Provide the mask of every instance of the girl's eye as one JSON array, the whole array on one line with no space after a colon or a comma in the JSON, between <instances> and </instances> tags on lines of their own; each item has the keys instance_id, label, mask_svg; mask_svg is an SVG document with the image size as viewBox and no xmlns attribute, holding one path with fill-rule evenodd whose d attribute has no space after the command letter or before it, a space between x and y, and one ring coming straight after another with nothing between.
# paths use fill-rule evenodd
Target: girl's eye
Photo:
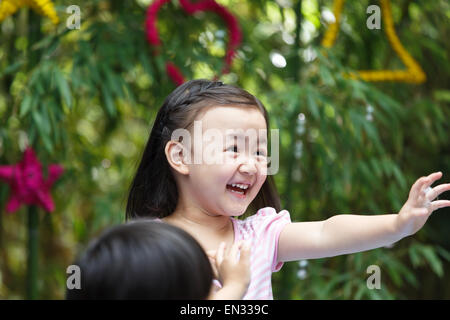
<instances>
[{"instance_id":1,"label":"girl's eye","mask_svg":"<svg viewBox=\"0 0 450 320\"><path fill-rule=\"evenodd\" d=\"M226 151L232 150L232 151L237 153L238 152L237 147L236 145L232 146L231 146L226 149Z\"/></svg>"},{"instance_id":2,"label":"girl's eye","mask_svg":"<svg viewBox=\"0 0 450 320\"><path fill-rule=\"evenodd\" d=\"M265 152L263 151L257 151L258 155L261 156L266 156Z\"/></svg>"},{"instance_id":3,"label":"girl's eye","mask_svg":"<svg viewBox=\"0 0 450 320\"><path fill-rule=\"evenodd\" d=\"M226 151L231 151L237 153L238 151L238 149L236 145L232 146L231 146L226 149ZM266 153L263 151L257 151L257 155L260 156L266 156Z\"/></svg>"}]
</instances>

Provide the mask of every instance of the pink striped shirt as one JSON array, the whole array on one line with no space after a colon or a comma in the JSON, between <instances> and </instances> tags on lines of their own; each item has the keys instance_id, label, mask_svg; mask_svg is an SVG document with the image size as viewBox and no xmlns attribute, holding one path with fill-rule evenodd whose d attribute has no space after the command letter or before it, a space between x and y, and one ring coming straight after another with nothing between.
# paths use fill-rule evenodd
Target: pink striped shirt
<instances>
[{"instance_id":1,"label":"pink striped shirt","mask_svg":"<svg viewBox=\"0 0 450 320\"><path fill-rule=\"evenodd\" d=\"M250 283L247 291L243 298L245 300L273 300L271 277L272 273L280 270L284 262L277 263L277 253L279 236L284 227L291 222L290 215L287 210L283 210L277 213L275 209L271 207L260 208L254 215L242 220L231 218L234 229L234 243L243 240L251 240L251 251L250 262L251 274ZM222 287L218 280L214 278L213 283L220 288ZM159 218L155 220L163 222Z\"/></svg>"},{"instance_id":2,"label":"pink striped shirt","mask_svg":"<svg viewBox=\"0 0 450 320\"><path fill-rule=\"evenodd\" d=\"M272 273L280 270L284 262L277 263L277 253L279 236L284 227L291 222L289 211L283 210L277 213L275 209L271 207L266 207L258 210L257 213L243 220L231 218L234 226L235 242L242 240L251 240L251 256L250 260L251 268L251 278L248 290L242 299L247 300L273 300L271 277ZM217 286L221 287L220 283L216 280L213 281Z\"/></svg>"}]
</instances>

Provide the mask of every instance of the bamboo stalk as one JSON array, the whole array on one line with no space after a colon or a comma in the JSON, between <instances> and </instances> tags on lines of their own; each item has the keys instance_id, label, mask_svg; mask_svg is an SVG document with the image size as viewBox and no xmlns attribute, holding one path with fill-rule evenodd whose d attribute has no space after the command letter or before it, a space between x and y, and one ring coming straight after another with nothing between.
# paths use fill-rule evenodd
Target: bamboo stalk
<instances>
[{"instance_id":1,"label":"bamboo stalk","mask_svg":"<svg viewBox=\"0 0 450 320\"><path fill-rule=\"evenodd\" d=\"M37 285L38 265L38 208L34 205L28 207L28 230L27 275L27 282L26 295L27 299L32 300L38 299L38 289ZM28 28L29 36L28 59L28 69L31 70L39 63L41 54L40 50L31 50L34 44L41 40L42 36L41 29L41 17L29 9L28 14ZM36 144L35 140L34 144Z\"/></svg>"},{"instance_id":2,"label":"bamboo stalk","mask_svg":"<svg viewBox=\"0 0 450 320\"><path fill-rule=\"evenodd\" d=\"M28 207L28 242L27 265L27 291L26 295L27 299L32 300L36 300L38 297L37 279L38 271L38 226L39 222L38 215L38 208L33 205Z\"/></svg>"}]
</instances>

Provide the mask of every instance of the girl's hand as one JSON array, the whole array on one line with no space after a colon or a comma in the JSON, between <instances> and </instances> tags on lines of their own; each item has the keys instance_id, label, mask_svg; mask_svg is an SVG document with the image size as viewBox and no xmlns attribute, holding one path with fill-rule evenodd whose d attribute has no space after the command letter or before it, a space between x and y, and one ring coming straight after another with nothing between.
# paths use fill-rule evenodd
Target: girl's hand
<instances>
[{"instance_id":1,"label":"girl's hand","mask_svg":"<svg viewBox=\"0 0 450 320\"><path fill-rule=\"evenodd\" d=\"M250 242L241 241L233 244L228 250L226 247L226 243L222 241L217 251L215 258L215 267L217 271L219 281L222 283L223 287L228 286L233 286L242 289L244 294L250 282ZM240 251L240 258L238 255Z\"/></svg>"},{"instance_id":2,"label":"girl's hand","mask_svg":"<svg viewBox=\"0 0 450 320\"><path fill-rule=\"evenodd\" d=\"M425 223L432 212L440 208L446 207L450 207L450 201L444 200L432 201L442 193L446 191L450 190L450 184L442 184L430 189L430 187L434 182L442 177L442 172L435 172L426 177L422 177L414 183L410 191L408 199L401 209L397 216L396 223L396 230L404 237L411 235L415 233L422 228Z\"/></svg>"}]
</instances>

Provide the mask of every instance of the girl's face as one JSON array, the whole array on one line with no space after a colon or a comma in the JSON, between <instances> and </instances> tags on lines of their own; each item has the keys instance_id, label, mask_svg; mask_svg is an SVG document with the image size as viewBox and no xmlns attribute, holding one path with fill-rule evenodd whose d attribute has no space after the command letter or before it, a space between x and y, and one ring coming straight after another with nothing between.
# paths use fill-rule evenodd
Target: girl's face
<instances>
[{"instance_id":1,"label":"girl's face","mask_svg":"<svg viewBox=\"0 0 450 320\"><path fill-rule=\"evenodd\" d=\"M195 206L207 211L208 214L214 216L218 215L237 216L242 215L258 193L266 178L267 172L267 129L264 116L258 109L238 106L219 106L209 108L195 121L202 121L193 124L192 134L191 161L188 165L189 171L186 185L188 190L183 190L183 194L191 199L183 199ZM202 155L200 163L195 160L196 153ZM201 123L201 131L197 129L198 133L202 132L201 138L196 132L195 125L199 127Z\"/></svg>"}]
</instances>

